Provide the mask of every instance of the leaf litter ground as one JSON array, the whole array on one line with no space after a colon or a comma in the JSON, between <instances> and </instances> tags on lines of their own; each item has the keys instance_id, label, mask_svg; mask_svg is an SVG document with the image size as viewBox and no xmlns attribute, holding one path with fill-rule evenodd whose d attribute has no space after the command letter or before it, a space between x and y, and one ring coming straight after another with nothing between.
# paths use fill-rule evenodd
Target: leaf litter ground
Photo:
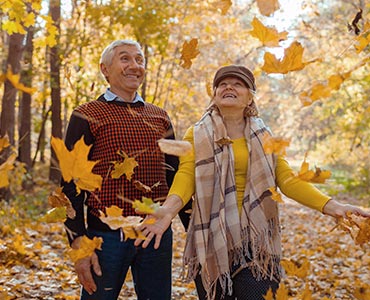
<instances>
[{"instance_id":1,"label":"leaf litter ground","mask_svg":"<svg viewBox=\"0 0 370 300\"><path fill-rule=\"evenodd\" d=\"M361 248L355 244L349 234L339 230L330 231L336 225L335 220L313 211L285 198L281 207L281 216L283 251L284 259L291 260L299 266L306 258L310 261L310 268L307 277L287 276L284 282L289 290L289 299L299 299L307 283L312 294L312 299L368 299L368 286L370 282L370 257L369 248ZM20 226L14 229L6 223L6 216L0 215L0 300L18 299L23 300L39 299L48 300L56 299L65 300L78 300L79 287L72 263L66 254L67 242L62 224L57 223L49 224L31 220L26 226ZM186 235L179 220L175 218L173 226L174 235L173 274L173 299L197 299L193 283L186 283L181 280L182 266L182 251L184 247ZM136 299L131 276L129 273L119 299L131 300ZM356 290L367 291L362 298L355 297Z\"/></svg>"}]
</instances>

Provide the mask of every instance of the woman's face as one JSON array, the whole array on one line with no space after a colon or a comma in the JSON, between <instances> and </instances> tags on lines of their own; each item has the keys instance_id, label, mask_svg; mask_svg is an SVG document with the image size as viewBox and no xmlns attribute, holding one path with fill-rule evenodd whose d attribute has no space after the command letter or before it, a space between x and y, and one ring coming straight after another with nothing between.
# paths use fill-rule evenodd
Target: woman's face
<instances>
[{"instance_id":1,"label":"woman's face","mask_svg":"<svg viewBox=\"0 0 370 300\"><path fill-rule=\"evenodd\" d=\"M252 95L247 87L243 81L235 77L226 77L220 82L215 91L215 95L213 101L220 109L225 108L234 108L238 110L243 109L251 104L253 100Z\"/></svg>"}]
</instances>

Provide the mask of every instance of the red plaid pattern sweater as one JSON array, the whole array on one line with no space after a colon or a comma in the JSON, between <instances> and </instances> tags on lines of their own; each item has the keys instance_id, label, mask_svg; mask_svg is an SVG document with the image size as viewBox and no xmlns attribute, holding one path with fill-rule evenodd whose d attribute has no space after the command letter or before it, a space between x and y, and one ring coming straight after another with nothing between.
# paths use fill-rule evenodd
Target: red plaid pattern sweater
<instances>
[{"instance_id":1,"label":"red plaid pattern sweater","mask_svg":"<svg viewBox=\"0 0 370 300\"><path fill-rule=\"evenodd\" d=\"M71 150L76 142L83 136L86 144L93 145L89 154L89 160L100 161L94 166L93 173L102 175L103 181L101 189L93 194L85 192L77 195L74 182L62 183L64 192L70 199L77 213L76 219L69 219L65 222L70 242L78 236L86 234L84 219L83 203L85 202L88 208L87 221L89 227L100 230L110 230L108 226L99 220L99 210L104 212L106 207L113 205L123 208L123 216L129 216L136 215L130 203L125 202L118 198L117 195L133 200L141 200L143 196L154 199L164 199L168 192L168 183L172 183L173 175L166 171L166 164L171 165L174 169L172 173L177 169L177 158L163 154L158 147L157 140L161 138L174 138L171 122L166 112L162 109L151 104L139 102L135 103L128 103L116 101L107 102L102 95L96 100L81 105L74 110L69 123L65 140L66 146ZM117 179L112 178L110 173L113 168L113 162L125 160L117 152L122 151L130 157L135 157L138 164L130 181L123 175ZM153 188L151 193L144 193L134 186L134 179L150 187L159 182L159 186Z\"/></svg>"}]
</instances>

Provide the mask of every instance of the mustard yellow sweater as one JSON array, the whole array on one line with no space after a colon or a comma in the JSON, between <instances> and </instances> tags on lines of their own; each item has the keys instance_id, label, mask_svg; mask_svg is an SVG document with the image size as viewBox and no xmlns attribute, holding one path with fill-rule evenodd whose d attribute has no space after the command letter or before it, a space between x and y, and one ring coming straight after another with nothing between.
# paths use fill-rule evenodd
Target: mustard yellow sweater
<instances>
[{"instance_id":1,"label":"mustard yellow sweater","mask_svg":"<svg viewBox=\"0 0 370 300\"><path fill-rule=\"evenodd\" d=\"M281 156L277 156L276 175L277 184L281 192L288 197L304 205L316 210L321 211L325 205L330 199L330 197L322 193L313 185L296 177L293 171L286 160ZM180 157L180 162L179 169L176 174L171 188L168 195L175 194L179 196L186 205L195 191L195 161L194 152ZM248 165L248 150L245 138L234 139L232 145L234 153L235 177L237 192L237 197L239 212L241 209L244 192L246 176ZM188 141L193 144L193 127L190 127L184 135L184 140Z\"/></svg>"}]
</instances>

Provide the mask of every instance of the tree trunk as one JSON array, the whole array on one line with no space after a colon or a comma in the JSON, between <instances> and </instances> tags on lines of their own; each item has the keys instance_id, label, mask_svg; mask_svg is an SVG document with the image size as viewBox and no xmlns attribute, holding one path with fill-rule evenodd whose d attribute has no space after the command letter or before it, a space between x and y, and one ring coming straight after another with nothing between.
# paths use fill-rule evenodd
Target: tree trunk
<instances>
[{"instance_id":1,"label":"tree trunk","mask_svg":"<svg viewBox=\"0 0 370 300\"><path fill-rule=\"evenodd\" d=\"M0 136L5 136L3 135L8 134L11 145L15 145L15 106L17 91L17 89L11 84L9 80L5 80L4 92L2 102L1 120L0 127ZM11 68L13 74L19 74L20 70L20 63L22 56L23 51L23 47L22 43L25 35L19 34L12 34L9 38L9 48L7 60L7 68Z\"/></svg>"},{"instance_id":2,"label":"tree trunk","mask_svg":"<svg viewBox=\"0 0 370 300\"><path fill-rule=\"evenodd\" d=\"M59 37L58 35L56 45L50 49L50 63L51 97L52 102L51 107L52 117L51 115L52 125L52 129L51 132L53 137L62 138L61 106L60 79L60 59L59 55L60 50ZM53 20L58 30L58 33L60 33L60 16L61 12L60 5L60 0L50 0L50 13ZM49 179L55 182L60 182L60 172L58 166L57 158L55 153L51 147L51 161L50 166Z\"/></svg>"},{"instance_id":3,"label":"tree trunk","mask_svg":"<svg viewBox=\"0 0 370 300\"><path fill-rule=\"evenodd\" d=\"M27 93L23 92L22 96L20 100L19 109L19 134L18 153L18 157L21 162L25 163L27 171L30 171L32 163L31 156L31 95ZM30 26L27 31L27 37L25 50L24 57L24 63L28 68L22 71L22 81L26 86L31 87L32 85L32 74L33 66L32 62L33 50L33 44L34 28Z\"/></svg>"}]
</instances>

